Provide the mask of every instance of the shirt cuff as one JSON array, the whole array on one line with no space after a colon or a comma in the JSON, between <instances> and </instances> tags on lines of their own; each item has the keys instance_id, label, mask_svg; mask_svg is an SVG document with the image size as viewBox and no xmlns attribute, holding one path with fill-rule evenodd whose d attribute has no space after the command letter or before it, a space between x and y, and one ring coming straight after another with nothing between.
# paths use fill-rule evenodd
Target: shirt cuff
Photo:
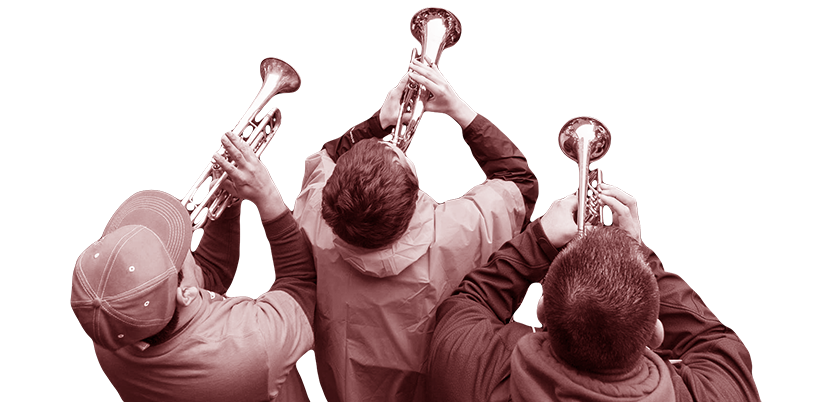
<instances>
[{"instance_id":1,"label":"shirt cuff","mask_svg":"<svg viewBox=\"0 0 830 402\"><path fill-rule=\"evenodd\" d=\"M478 113L473 120L467 127L463 129L462 134L463 137L466 138L476 133L480 133L489 125L493 125L490 121L483 116Z\"/></svg>"},{"instance_id":2,"label":"shirt cuff","mask_svg":"<svg viewBox=\"0 0 830 402\"><path fill-rule=\"evenodd\" d=\"M281 237L294 230L297 228L297 224L290 210L286 210L278 216L268 221L262 221L262 224L268 237L268 238L277 237Z\"/></svg>"},{"instance_id":3,"label":"shirt cuff","mask_svg":"<svg viewBox=\"0 0 830 402\"><path fill-rule=\"evenodd\" d=\"M378 110L366 121L367 127L366 125L367 130L372 137L377 138L382 138L391 133L392 129L384 130L380 123L379 116L380 110Z\"/></svg>"}]
</instances>

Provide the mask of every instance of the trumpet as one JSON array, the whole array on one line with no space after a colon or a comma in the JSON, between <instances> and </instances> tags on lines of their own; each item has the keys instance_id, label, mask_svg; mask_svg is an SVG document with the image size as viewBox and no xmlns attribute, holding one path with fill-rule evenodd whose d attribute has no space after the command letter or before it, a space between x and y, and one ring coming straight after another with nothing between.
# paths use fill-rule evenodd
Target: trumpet
<instances>
[{"instance_id":1,"label":"trumpet","mask_svg":"<svg viewBox=\"0 0 830 402\"><path fill-rule=\"evenodd\" d=\"M243 138L255 153L259 157L272 139L281 122L281 112L274 106L270 107L264 115L257 121L257 115L275 94L295 92L300 86L300 77L288 63L275 58L267 58L261 61L260 74L263 80L262 87L249 107L231 132ZM189 212L194 231L204 226L208 219L213 220L217 219L227 207L236 199L220 186L227 178L227 173L212 159L184 198L180 200ZM229 159L228 153L221 145L218 153Z\"/></svg>"},{"instance_id":2,"label":"trumpet","mask_svg":"<svg viewBox=\"0 0 830 402\"><path fill-rule=\"evenodd\" d=\"M445 9L437 8L425 8L416 13L411 20L410 28L412 35L421 43L421 51L419 55L417 48L413 48L410 59L410 63L415 60L437 65L443 50L452 46L459 40L461 32L461 25L455 15ZM401 105L390 142L405 152L409 145L419 122L424 112L424 104L431 95L425 87L410 78L401 99ZM402 118L407 113L411 113L408 122Z\"/></svg>"},{"instance_id":3,"label":"trumpet","mask_svg":"<svg viewBox=\"0 0 830 402\"><path fill-rule=\"evenodd\" d=\"M567 121L560 131L558 140L560 148L565 155L578 163L579 173L578 202L576 222L577 226L577 237L583 237L586 227L603 225L602 207L598 195L598 187L602 180L602 172L598 169L591 170L589 164L601 158L607 153L610 146L610 132L600 121L589 117L578 117Z\"/></svg>"}]
</instances>

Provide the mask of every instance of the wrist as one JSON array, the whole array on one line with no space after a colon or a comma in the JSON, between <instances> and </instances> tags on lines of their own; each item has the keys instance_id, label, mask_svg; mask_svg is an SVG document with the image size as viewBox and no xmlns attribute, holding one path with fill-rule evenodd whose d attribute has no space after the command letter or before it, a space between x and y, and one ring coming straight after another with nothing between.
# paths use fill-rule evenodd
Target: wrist
<instances>
[{"instance_id":1,"label":"wrist","mask_svg":"<svg viewBox=\"0 0 830 402\"><path fill-rule=\"evenodd\" d=\"M387 108L382 108L379 113L378 117L382 131L393 125L397 123L397 116L392 111Z\"/></svg>"},{"instance_id":2,"label":"wrist","mask_svg":"<svg viewBox=\"0 0 830 402\"><path fill-rule=\"evenodd\" d=\"M250 199L256 206L263 221L268 221L277 217L286 211L287 207L281 197L280 193L274 187L255 199Z\"/></svg>"},{"instance_id":3,"label":"wrist","mask_svg":"<svg viewBox=\"0 0 830 402\"><path fill-rule=\"evenodd\" d=\"M458 107L453 109L448 115L456 121L462 129L466 129L472 122L478 114L468 105L465 102L461 101L461 103Z\"/></svg>"},{"instance_id":4,"label":"wrist","mask_svg":"<svg viewBox=\"0 0 830 402\"><path fill-rule=\"evenodd\" d=\"M259 211L260 217L262 221L270 221L278 217L287 211L288 209L286 205L280 199L279 201L275 200L272 202L261 205L257 205Z\"/></svg>"},{"instance_id":5,"label":"wrist","mask_svg":"<svg viewBox=\"0 0 830 402\"><path fill-rule=\"evenodd\" d=\"M540 218L540 225L545 235L552 246L558 249L562 248L571 240L572 236L568 236L568 233L560 228L556 227L558 226L555 218L553 214L547 213Z\"/></svg>"}]
</instances>

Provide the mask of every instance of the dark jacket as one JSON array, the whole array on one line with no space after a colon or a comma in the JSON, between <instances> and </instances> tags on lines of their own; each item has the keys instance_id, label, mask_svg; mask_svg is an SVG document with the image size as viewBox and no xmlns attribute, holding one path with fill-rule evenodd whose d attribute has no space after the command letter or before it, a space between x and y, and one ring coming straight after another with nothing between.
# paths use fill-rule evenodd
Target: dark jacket
<instances>
[{"instance_id":1,"label":"dark jacket","mask_svg":"<svg viewBox=\"0 0 830 402\"><path fill-rule=\"evenodd\" d=\"M512 321L512 316L521 303L529 285L542 279L559 251L550 244L539 222L534 220L523 233L507 243L493 256L487 265L470 273L455 292L438 308L437 323L431 347L427 384L430 400L461 401L548 400L552 401L575 400L645 400L664 397L665 385L671 383L677 401L756 401L760 399L751 372L751 361L748 351L735 333L719 321L698 296L679 276L666 272L655 253L643 245L642 251L658 282L661 300L659 316L664 325L665 339L659 350L645 352L640 366L640 377L601 378L580 373L559 362L546 345L547 335L540 330Z\"/></svg>"}]
</instances>

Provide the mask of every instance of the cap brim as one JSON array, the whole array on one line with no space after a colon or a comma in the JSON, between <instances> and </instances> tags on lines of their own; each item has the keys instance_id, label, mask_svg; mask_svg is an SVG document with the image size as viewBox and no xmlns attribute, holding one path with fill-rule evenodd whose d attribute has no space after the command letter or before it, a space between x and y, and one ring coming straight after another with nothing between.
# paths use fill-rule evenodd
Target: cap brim
<instances>
[{"instance_id":1,"label":"cap brim","mask_svg":"<svg viewBox=\"0 0 830 402\"><path fill-rule=\"evenodd\" d=\"M102 237L126 225L142 225L153 231L161 240L169 255L178 270L182 270L182 265L186 255L190 250L192 235L192 223L188 212L181 202L170 194L156 190L145 190L134 194L123 203L112 216L105 229Z\"/></svg>"}]
</instances>

